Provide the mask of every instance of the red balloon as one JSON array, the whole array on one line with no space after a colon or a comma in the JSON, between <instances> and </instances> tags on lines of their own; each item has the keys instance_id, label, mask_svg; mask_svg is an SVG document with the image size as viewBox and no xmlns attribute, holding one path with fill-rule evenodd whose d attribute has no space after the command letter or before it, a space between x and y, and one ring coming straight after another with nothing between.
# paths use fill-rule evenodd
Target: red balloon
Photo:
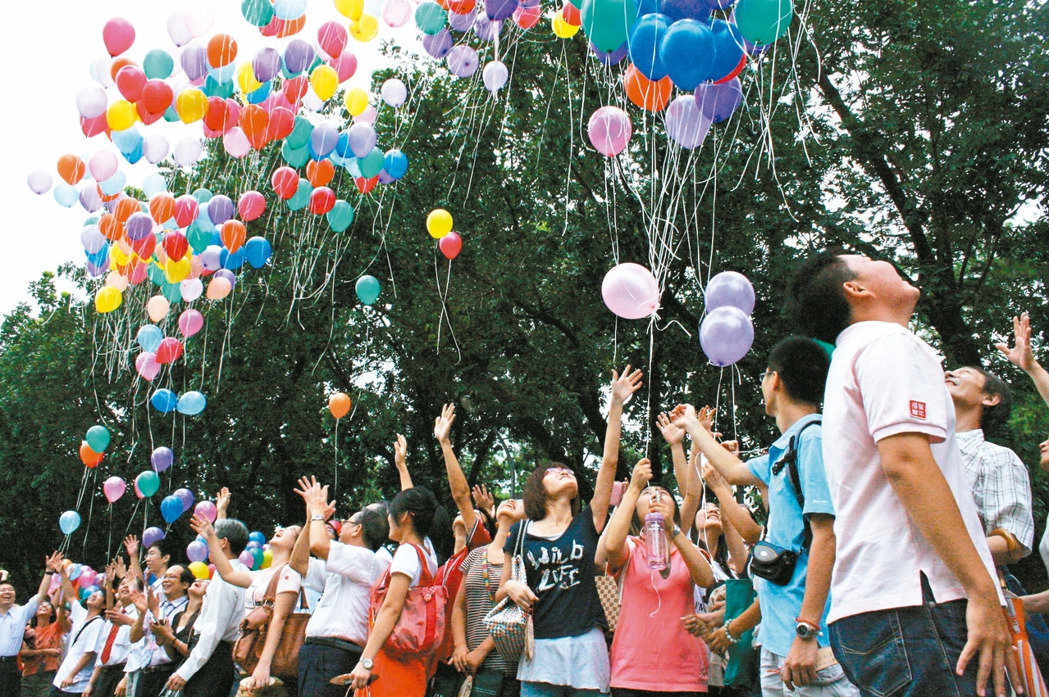
<instances>
[{"instance_id":1,"label":"red balloon","mask_svg":"<svg viewBox=\"0 0 1049 697\"><path fill-rule=\"evenodd\" d=\"M570 2L565 2L562 8L561 13L563 20L568 24L572 26L581 26L581 17L580 10Z\"/></svg>"},{"instance_id":2,"label":"red balloon","mask_svg":"<svg viewBox=\"0 0 1049 697\"><path fill-rule=\"evenodd\" d=\"M129 49L134 42L135 38L135 31L133 27L127 20L118 17L110 20L106 23L103 29L103 40L108 51L111 56L116 56Z\"/></svg>"},{"instance_id":3,"label":"red balloon","mask_svg":"<svg viewBox=\"0 0 1049 697\"><path fill-rule=\"evenodd\" d=\"M173 98L173 90L164 80L158 79L153 79L146 82L142 92L141 100L150 113L162 115L165 110L172 104Z\"/></svg>"},{"instance_id":4,"label":"red balloon","mask_svg":"<svg viewBox=\"0 0 1049 697\"><path fill-rule=\"evenodd\" d=\"M81 117L81 124L82 130L85 136L90 138L101 133L109 134L110 130L108 126L107 115L104 113L96 117L89 119Z\"/></svg>"},{"instance_id":5,"label":"red balloon","mask_svg":"<svg viewBox=\"0 0 1049 697\"><path fill-rule=\"evenodd\" d=\"M157 113L150 112L143 101L141 100L134 104L137 112L144 125L149 125L157 121L163 117L163 112Z\"/></svg>"},{"instance_id":6,"label":"red balloon","mask_svg":"<svg viewBox=\"0 0 1049 697\"><path fill-rule=\"evenodd\" d=\"M289 166L282 166L274 171L271 178L271 183L276 194L283 200L287 200L293 197L297 191L299 179L297 172Z\"/></svg>"},{"instance_id":7,"label":"red balloon","mask_svg":"<svg viewBox=\"0 0 1049 697\"><path fill-rule=\"evenodd\" d=\"M260 192L252 190L243 193L238 200L237 208L239 216L246 222L254 220L260 217L265 210L266 206L265 198Z\"/></svg>"},{"instance_id":8,"label":"red balloon","mask_svg":"<svg viewBox=\"0 0 1049 697\"><path fill-rule=\"evenodd\" d=\"M372 191L378 183L379 177L377 176L370 178L358 177L354 179L355 185L360 192L365 195Z\"/></svg>"},{"instance_id":9,"label":"red balloon","mask_svg":"<svg viewBox=\"0 0 1049 697\"><path fill-rule=\"evenodd\" d=\"M294 130L294 114L290 109L283 107L275 107L269 115L269 122L267 132L267 137L271 140L282 140Z\"/></svg>"},{"instance_id":10,"label":"red balloon","mask_svg":"<svg viewBox=\"0 0 1049 697\"><path fill-rule=\"evenodd\" d=\"M449 0L447 9L450 9L453 13L461 15L469 13L473 11L476 5L476 0Z\"/></svg>"},{"instance_id":11,"label":"red balloon","mask_svg":"<svg viewBox=\"0 0 1049 697\"><path fill-rule=\"evenodd\" d=\"M118 90L124 98L130 102L137 102L141 97L147 81L146 74L138 67L131 64L120 69L116 75L115 82Z\"/></svg>"},{"instance_id":12,"label":"red balloon","mask_svg":"<svg viewBox=\"0 0 1049 697\"><path fill-rule=\"evenodd\" d=\"M153 256L156 246L156 238L154 234L148 234L142 238L130 241L130 245L135 254L141 259L146 260Z\"/></svg>"},{"instance_id":13,"label":"red balloon","mask_svg":"<svg viewBox=\"0 0 1049 697\"><path fill-rule=\"evenodd\" d=\"M180 341L171 337L162 340L156 351L156 361L160 364L169 364L181 357L183 350L183 346Z\"/></svg>"},{"instance_id":14,"label":"red balloon","mask_svg":"<svg viewBox=\"0 0 1049 697\"><path fill-rule=\"evenodd\" d=\"M730 81L739 75L747 64L747 56L745 52L735 69L724 77L714 82L714 84L721 84Z\"/></svg>"},{"instance_id":15,"label":"red balloon","mask_svg":"<svg viewBox=\"0 0 1049 697\"><path fill-rule=\"evenodd\" d=\"M462 244L461 237L453 231L448 233L439 239L439 247L441 252L447 259L452 260L456 258L461 250Z\"/></svg>"},{"instance_id":16,"label":"red balloon","mask_svg":"<svg viewBox=\"0 0 1049 697\"><path fill-rule=\"evenodd\" d=\"M199 213L199 203L193 196L186 194L179 197L175 200L174 213L174 217L177 225L182 228L187 227L195 221Z\"/></svg>"},{"instance_id":17,"label":"red balloon","mask_svg":"<svg viewBox=\"0 0 1049 697\"><path fill-rule=\"evenodd\" d=\"M287 99L294 105L301 100L305 94L309 86L307 78L302 74L285 82L283 92Z\"/></svg>"},{"instance_id":18,"label":"red balloon","mask_svg":"<svg viewBox=\"0 0 1049 697\"><path fill-rule=\"evenodd\" d=\"M225 128L227 116L227 105L221 97L213 96L208 98L208 107L203 119L204 124L211 130L221 132Z\"/></svg>"},{"instance_id":19,"label":"red balloon","mask_svg":"<svg viewBox=\"0 0 1049 697\"><path fill-rule=\"evenodd\" d=\"M335 193L329 188L325 186L321 186L314 189L309 198L308 209L313 213L319 215L328 213L334 206L336 199Z\"/></svg>"},{"instance_id":20,"label":"red balloon","mask_svg":"<svg viewBox=\"0 0 1049 697\"><path fill-rule=\"evenodd\" d=\"M181 232L173 231L169 231L164 235L162 244L165 252L170 260L177 261L182 259L188 250L189 246L187 238Z\"/></svg>"},{"instance_id":21,"label":"red balloon","mask_svg":"<svg viewBox=\"0 0 1049 697\"><path fill-rule=\"evenodd\" d=\"M357 58L351 53L346 53L334 59L330 62L331 67L337 71L339 83L344 82L355 74L357 67Z\"/></svg>"},{"instance_id":22,"label":"red balloon","mask_svg":"<svg viewBox=\"0 0 1049 697\"><path fill-rule=\"evenodd\" d=\"M321 26L318 31L318 42L322 50L329 56L333 58L337 58L345 48L348 37L347 30L337 22L329 21Z\"/></svg>"},{"instance_id":23,"label":"red balloon","mask_svg":"<svg viewBox=\"0 0 1049 697\"><path fill-rule=\"evenodd\" d=\"M240 249L244 244L246 237L246 228L243 222L235 219L231 219L223 223L220 229L220 238L224 246L228 249L230 253L234 253Z\"/></svg>"}]
</instances>

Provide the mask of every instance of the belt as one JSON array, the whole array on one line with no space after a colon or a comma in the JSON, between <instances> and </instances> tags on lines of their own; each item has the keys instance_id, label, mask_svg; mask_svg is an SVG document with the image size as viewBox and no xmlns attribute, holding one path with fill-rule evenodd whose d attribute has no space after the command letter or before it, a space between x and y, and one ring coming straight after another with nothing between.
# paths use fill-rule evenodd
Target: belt
<instances>
[{"instance_id":1,"label":"belt","mask_svg":"<svg viewBox=\"0 0 1049 697\"><path fill-rule=\"evenodd\" d=\"M172 661L167 663L164 663L153 666L148 666L142 669L142 674L150 674L164 671L173 672L175 669L175 665Z\"/></svg>"},{"instance_id":2,"label":"belt","mask_svg":"<svg viewBox=\"0 0 1049 697\"><path fill-rule=\"evenodd\" d=\"M364 647L348 640L334 637L306 637L303 644L308 644L324 646L350 652L362 652Z\"/></svg>"}]
</instances>

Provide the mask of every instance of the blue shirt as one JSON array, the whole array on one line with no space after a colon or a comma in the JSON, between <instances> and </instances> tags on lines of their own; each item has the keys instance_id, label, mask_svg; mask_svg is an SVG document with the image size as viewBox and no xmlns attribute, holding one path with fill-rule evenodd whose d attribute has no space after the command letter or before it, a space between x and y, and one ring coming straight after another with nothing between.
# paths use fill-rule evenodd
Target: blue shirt
<instances>
[{"instance_id":1,"label":"blue shirt","mask_svg":"<svg viewBox=\"0 0 1049 697\"><path fill-rule=\"evenodd\" d=\"M769 513L766 540L782 548L800 552L791 581L784 587L756 577L753 582L761 605L761 639L763 647L780 656L787 656L796 635L795 620L800 614L805 588L809 550L801 551L804 540L804 523L802 515L821 514L834 514L822 459L821 425L809 426L800 437L796 437L805 425L820 418L817 413L798 420L770 446L768 455L747 462L750 472L768 486ZM804 502L804 511L800 510L787 466L783 467L778 474L772 475L773 464L778 462L786 452L793 436L795 440L796 461ZM820 647L829 646L826 619L831 603L828 596L820 622L820 635L817 640Z\"/></svg>"}]
</instances>

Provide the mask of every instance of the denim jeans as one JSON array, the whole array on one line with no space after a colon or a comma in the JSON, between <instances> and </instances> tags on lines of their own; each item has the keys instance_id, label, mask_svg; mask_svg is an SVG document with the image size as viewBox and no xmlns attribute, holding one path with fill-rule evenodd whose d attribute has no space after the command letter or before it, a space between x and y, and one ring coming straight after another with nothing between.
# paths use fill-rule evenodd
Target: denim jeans
<instances>
[{"instance_id":1,"label":"denim jeans","mask_svg":"<svg viewBox=\"0 0 1049 697\"><path fill-rule=\"evenodd\" d=\"M761 677L762 697L789 697L793 695L797 697L858 697L859 691L846 677L840 664L833 664L816 672L816 679L811 685L797 686L792 690L788 690L781 676L781 671L786 658L764 648L761 653Z\"/></svg>"},{"instance_id":2,"label":"denim jeans","mask_svg":"<svg viewBox=\"0 0 1049 697\"><path fill-rule=\"evenodd\" d=\"M965 614L967 601L963 599L936 604L923 577L923 604L919 606L868 612L840 619L829 626L830 638L835 655L850 681L860 688L862 694L878 697L902 696L913 697L970 697L976 693L977 656L971 660L962 676L956 675L955 667L967 637Z\"/></svg>"}]
</instances>

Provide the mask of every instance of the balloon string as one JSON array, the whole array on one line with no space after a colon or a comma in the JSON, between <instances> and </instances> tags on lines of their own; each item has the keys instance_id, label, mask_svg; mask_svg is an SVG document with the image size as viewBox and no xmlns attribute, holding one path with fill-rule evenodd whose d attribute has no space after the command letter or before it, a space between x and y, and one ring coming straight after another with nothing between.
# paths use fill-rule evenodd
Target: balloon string
<instances>
[{"instance_id":1,"label":"balloon string","mask_svg":"<svg viewBox=\"0 0 1049 697\"><path fill-rule=\"evenodd\" d=\"M86 543L89 535L92 519L95 496L94 485L97 481L97 471L92 470L92 478L91 492L89 496L90 500L89 510L82 546L82 554L84 554L86 550Z\"/></svg>"},{"instance_id":2,"label":"balloon string","mask_svg":"<svg viewBox=\"0 0 1049 697\"><path fill-rule=\"evenodd\" d=\"M108 507L109 521L107 540L107 549L106 558L107 560L111 559L112 538L113 526L113 505L111 502Z\"/></svg>"},{"instance_id":3,"label":"balloon string","mask_svg":"<svg viewBox=\"0 0 1049 697\"><path fill-rule=\"evenodd\" d=\"M129 518L128 523L125 529L123 536L125 537L127 536L134 521L137 513L138 508L141 504L142 500L140 499L136 501L136 502L132 512Z\"/></svg>"},{"instance_id":4,"label":"balloon string","mask_svg":"<svg viewBox=\"0 0 1049 697\"><path fill-rule=\"evenodd\" d=\"M338 476L339 472L338 461L338 435L340 419L336 419L335 424L334 449L334 475L333 500L337 500L338 488Z\"/></svg>"}]
</instances>

